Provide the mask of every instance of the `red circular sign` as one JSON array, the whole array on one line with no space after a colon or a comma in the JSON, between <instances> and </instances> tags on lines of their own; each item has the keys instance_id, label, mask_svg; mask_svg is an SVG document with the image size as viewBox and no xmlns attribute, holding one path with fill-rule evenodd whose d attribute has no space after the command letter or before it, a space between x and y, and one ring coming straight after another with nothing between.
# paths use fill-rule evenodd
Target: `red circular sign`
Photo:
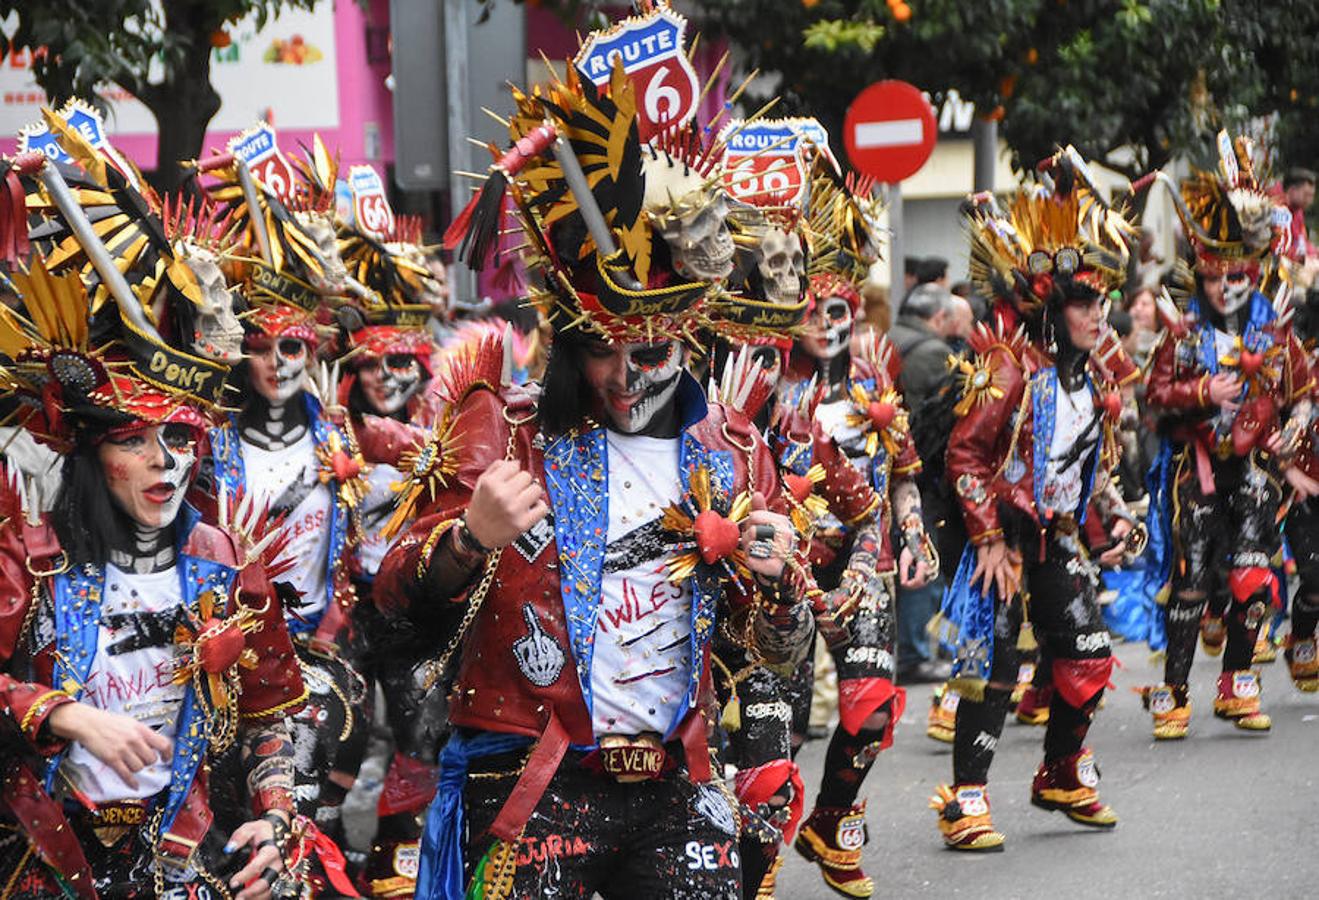
<instances>
[{"instance_id":1,"label":"red circular sign","mask_svg":"<svg viewBox=\"0 0 1319 900\"><path fill-rule=\"evenodd\" d=\"M918 88L904 81L886 80L872 84L861 92L848 108L844 122L844 142L849 160L856 169L884 183L896 183L913 175L922 167L932 153L937 137L936 119L931 105Z\"/></svg>"}]
</instances>

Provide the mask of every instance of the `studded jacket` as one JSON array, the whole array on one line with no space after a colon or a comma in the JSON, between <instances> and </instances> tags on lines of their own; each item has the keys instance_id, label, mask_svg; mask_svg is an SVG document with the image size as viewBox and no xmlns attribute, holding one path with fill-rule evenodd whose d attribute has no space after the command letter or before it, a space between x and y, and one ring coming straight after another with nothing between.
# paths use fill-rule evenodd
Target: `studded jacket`
<instances>
[{"instance_id":1,"label":"studded jacket","mask_svg":"<svg viewBox=\"0 0 1319 900\"><path fill-rule=\"evenodd\" d=\"M458 399L453 432L462 449L456 478L417 519L382 564L377 580L376 602L421 624L443 615L436 602L467 611L478 600L460 656L450 701L450 721L459 728L524 735L539 741L523 775L491 832L510 840L530 814L568 746L591 747L596 743L591 717L591 664L600 596L607 523L607 455L604 429L596 428L550 438L538 431L535 405L527 394L512 396L481 387ZM809 608L795 601L796 586L785 589L784 604L761 605L759 598L731 587L710 567L699 566L689 581L692 599L690 683L664 739L682 741L692 778L703 781L710 776L706 737L713 698L708 650L716 627L755 647L766 660L784 660L803 648L811 633ZM474 482L490 464L511 458L536 477L548 496L553 514L503 550L486 574L488 589L481 587L482 576L452 604L438 599L428 585L430 554L466 508ZM710 472L716 511L748 488L765 495L770 509L785 511L774 459L749 419L719 405L707 405L691 376L683 375L678 404L684 423L680 437L679 474L686 489L697 470Z\"/></svg>"},{"instance_id":2,"label":"studded jacket","mask_svg":"<svg viewBox=\"0 0 1319 900\"><path fill-rule=\"evenodd\" d=\"M46 721L55 708L78 700L96 651L100 598L106 575L105 566L68 566L49 522L30 524L21 515L10 518L0 532L0 707L19 743L6 744L0 818L19 825L42 859L58 871L81 897L94 897L90 868L54 793L56 771L69 745L51 733ZM278 719L300 708L306 695L279 603L259 561L243 566L244 553L231 535L198 521L196 513L186 507L180 517L182 540L177 561L184 603L200 618L206 603L214 602L214 616L224 620L246 607L258 626L242 635L251 664L233 663L240 691L236 702L240 726ZM186 691L174 747L170 787L159 796L152 812L159 814L158 854L181 865L206 834L213 818L208 799L208 730L196 717L217 706L206 679L193 679ZM253 801L259 815L269 802L292 812L275 798L264 796ZM201 642L180 644L179 656L187 660Z\"/></svg>"},{"instance_id":3,"label":"studded jacket","mask_svg":"<svg viewBox=\"0 0 1319 900\"><path fill-rule=\"evenodd\" d=\"M1009 508L1037 525L1047 525L1048 517L1041 505L1042 476L1053 432L1053 406L1058 376L1052 359L1020 336L980 326L969 339L974 356L959 365L962 395L946 454L946 468L973 545L986 544L1004 537L1003 513ZM1102 410L1102 436L1097 449L1084 462L1082 499L1073 517L1082 522L1086 506L1097 493L1112 490L1109 477L1119 453L1115 428L1121 408L1118 379L1092 353L1086 363L1086 376L1095 405Z\"/></svg>"}]
</instances>

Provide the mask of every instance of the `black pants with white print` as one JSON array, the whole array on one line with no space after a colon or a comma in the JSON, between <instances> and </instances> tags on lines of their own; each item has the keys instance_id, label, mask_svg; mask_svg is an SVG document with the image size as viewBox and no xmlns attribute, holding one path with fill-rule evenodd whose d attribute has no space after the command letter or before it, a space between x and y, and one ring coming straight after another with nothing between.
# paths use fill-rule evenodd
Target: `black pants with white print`
<instances>
[{"instance_id":1,"label":"black pants with white print","mask_svg":"<svg viewBox=\"0 0 1319 900\"><path fill-rule=\"evenodd\" d=\"M655 780L624 784L580 765L581 754L570 750L535 808L515 849L511 890L486 896L580 898L590 897L669 900L739 900L741 893L737 825L729 801L717 786L692 783L681 769ZM465 862L468 881L497 841L487 832L516 783L523 755L502 754L473 761L464 790L467 827Z\"/></svg>"}]
</instances>

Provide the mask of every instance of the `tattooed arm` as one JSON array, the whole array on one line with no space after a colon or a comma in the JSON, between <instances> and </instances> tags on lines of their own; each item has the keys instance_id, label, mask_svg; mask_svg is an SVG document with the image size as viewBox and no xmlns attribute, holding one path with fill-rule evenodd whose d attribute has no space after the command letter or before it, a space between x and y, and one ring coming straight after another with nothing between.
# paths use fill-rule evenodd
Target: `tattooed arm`
<instances>
[{"instance_id":1,"label":"tattooed arm","mask_svg":"<svg viewBox=\"0 0 1319 900\"><path fill-rule=\"evenodd\" d=\"M892 487L892 501L896 526L896 537L899 542L898 563L898 581L904 587L918 587L926 583L936 570L938 561L925 530L919 489L912 478L901 478L894 481Z\"/></svg>"},{"instance_id":2,"label":"tattooed arm","mask_svg":"<svg viewBox=\"0 0 1319 900\"><path fill-rule=\"evenodd\" d=\"M294 751L286 720L280 718L271 721L251 724L244 728L241 737L241 759L254 814L261 816L273 812L282 812L291 817L294 807Z\"/></svg>"}]
</instances>

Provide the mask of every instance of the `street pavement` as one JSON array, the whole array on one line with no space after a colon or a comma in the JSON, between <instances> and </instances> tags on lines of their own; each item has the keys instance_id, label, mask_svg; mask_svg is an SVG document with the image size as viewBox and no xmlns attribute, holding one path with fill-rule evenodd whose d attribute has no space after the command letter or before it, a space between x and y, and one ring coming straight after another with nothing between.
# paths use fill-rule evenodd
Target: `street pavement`
<instances>
[{"instance_id":1,"label":"street pavement","mask_svg":"<svg viewBox=\"0 0 1319 900\"><path fill-rule=\"evenodd\" d=\"M991 774L990 796L996 826L1009 838L1004 852L982 856L944 850L926 800L951 776L951 747L928 740L923 731L932 686L913 686L893 747L881 755L866 783L871 840L865 850L864 867L877 883L875 897L1100 898L1107 900L1170 897L1227 897L1314 898L1319 895L1319 847L1315 842L1319 789L1319 695L1302 695L1292 687L1282 659L1263 667L1264 707L1273 717L1273 730L1267 737L1240 732L1212 717L1213 686L1220 661L1199 655L1192 674L1193 727L1186 741L1154 744L1149 719L1132 688L1159 681L1161 669L1151 664L1143 644L1116 647L1122 667L1114 672L1116 687L1097 716L1089 741L1102 772L1100 794L1122 818L1114 832L1093 831L1029 805L1029 785L1041 755L1043 730L1007 721ZM778 883L778 900L836 897L819 878L814 867L789 850ZM369 841L380 767L377 753L364 769L361 787L350 799L347 817L355 846ZM799 755L810 807L825 752L825 741L811 741Z\"/></svg>"}]
</instances>

